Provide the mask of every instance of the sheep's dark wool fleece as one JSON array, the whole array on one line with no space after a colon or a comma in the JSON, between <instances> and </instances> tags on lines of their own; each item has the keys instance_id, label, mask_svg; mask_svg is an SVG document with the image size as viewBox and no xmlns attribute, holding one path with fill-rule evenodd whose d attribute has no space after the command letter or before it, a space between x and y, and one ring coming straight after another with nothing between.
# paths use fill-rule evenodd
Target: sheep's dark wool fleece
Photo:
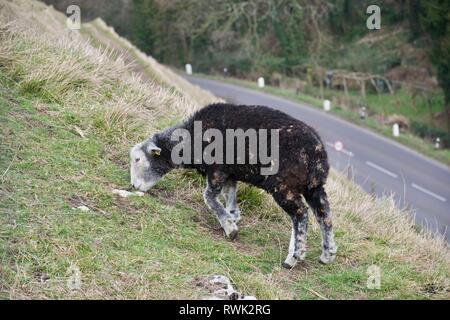
<instances>
[{"instance_id":1,"label":"sheep's dark wool fleece","mask_svg":"<svg viewBox=\"0 0 450 320\"><path fill-rule=\"evenodd\" d=\"M268 141L271 141L270 129L279 129L279 169L277 174L269 176L258 175L262 164L251 165L251 164L238 165L236 160L231 164L217 164L209 165L204 163L184 165L185 168L195 168L203 174L219 170L229 174L230 178L245 182L265 190L270 193L276 192L282 189L291 189L302 193L325 183L328 175L329 167L327 156L324 146L319 136L314 129L302 122L280 111L264 106L253 106L225 104L221 103L208 105L196 112L188 119L181 124L168 129L160 134L156 134L153 138L154 143L162 149L161 156L170 161L172 147L177 143L170 140L170 134L174 129L183 128L187 129L193 137L194 131L194 121L201 121L203 132L211 128L219 129L226 137L225 130L229 129L264 129L268 129ZM249 142L247 138L245 155L249 154ZM194 141L192 141L192 160L194 157ZM203 149L209 142L203 141ZM226 154L225 141L223 154ZM282 180L284 188L279 184Z\"/></svg>"},{"instance_id":2,"label":"sheep's dark wool fleece","mask_svg":"<svg viewBox=\"0 0 450 320\"><path fill-rule=\"evenodd\" d=\"M156 134L150 139L135 146L130 153L131 158L132 184L144 191L153 186L160 177L172 169L181 167L195 169L207 176L207 185L204 195L205 203L216 215L227 236L234 239L238 232L237 223L240 219L240 211L237 205L236 194L236 182L241 181L265 190L272 195L276 202L285 210L292 220L292 229L288 255L283 265L290 269L300 260L305 259L306 247L306 236L308 221L308 212L304 200L308 203L321 227L322 237L322 254L319 261L329 263L334 260L337 249L334 240L330 208L324 188L329 170L327 155L324 145L316 131L304 123L282 112L268 107L239 105L221 103L209 105L197 111L185 121ZM250 143L250 139L246 139L244 144L246 158L244 164L238 164L236 144L232 157L233 161L226 161L227 131L231 129L236 130L242 129L241 133L250 129L267 131L267 155L273 157L272 138L279 137L278 144L279 156L269 164L261 160L259 150L261 136L257 135L258 141ZM216 139L202 141L203 133L209 129L217 129L223 138L223 163L207 163L201 160L195 164L195 141L200 141L203 150ZM172 141L172 135L176 129L182 129L188 132L192 138L190 155L191 163L175 164L172 160L172 152L184 140ZM253 149L254 144L258 144L257 164L249 164ZM278 169L269 175L262 173L261 168L274 167ZM198 126L201 121L200 140L194 139ZM218 198L222 192L227 206L223 207ZM139 165L142 154L146 156L146 164Z\"/></svg>"}]
</instances>

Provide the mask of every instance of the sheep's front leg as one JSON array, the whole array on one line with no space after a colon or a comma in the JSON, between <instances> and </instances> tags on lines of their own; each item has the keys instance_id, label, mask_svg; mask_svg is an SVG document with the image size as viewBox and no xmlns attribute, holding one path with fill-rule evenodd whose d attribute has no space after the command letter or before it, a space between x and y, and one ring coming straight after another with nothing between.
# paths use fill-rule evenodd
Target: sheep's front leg
<instances>
[{"instance_id":1,"label":"sheep's front leg","mask_svg":"<svg viewBox=\"0 0 450 320\"><path fill-rule=\"evenodd\" d=\"M225 232L226 236L233 240L237 236L238 230L234 217L230 214L227 211L223 206L218 199L218 195L219 196L226 179L219 173L215 173L211 175L208 175L208 179L207 186L204 193L204 199L206 204L216 215L222 227Z\"/></svg>"},{"instance_id":2,"label":"sheep's front leg","mask_svg":"<svg viewBox=\"0 0 450 320\"><path fill-rule=\"evenodd\" d=\"M227 211L233 216L236 223L240 221L241 218L240 211L237 205L237 194L236 196L237 188L237 181L235 180L230 179L225 182L225 183L222 189L222 194L225 200L226 208Z\"/></svg>"}]
</instances>

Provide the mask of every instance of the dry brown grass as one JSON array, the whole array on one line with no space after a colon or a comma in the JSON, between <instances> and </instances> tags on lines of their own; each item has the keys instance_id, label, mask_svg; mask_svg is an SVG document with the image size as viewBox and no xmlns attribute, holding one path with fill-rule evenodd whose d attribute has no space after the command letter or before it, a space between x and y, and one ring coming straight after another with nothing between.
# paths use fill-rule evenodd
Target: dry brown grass
<instances>
[{"instance_id":1,"label":"dry brown grass","mask_svg":"<svg viewBox=\"0 0 450 320\"><path fill-rule=\"evenodd\" d=\"M138 69L149 72L151 77L155 78L172 87L178 92L187 96L190 100L195 102L199 107L214 102L222 101L209 92L204 90L197 86L193 85L176 74L169 68L160 64L153 58L145 54L133 45L126 39L119 36L112 27L108 26L102 19L98 18L84 26L89 30L92 37L99 42L108 47L114 48L119 51L123 51L131 55L131 58Z\"/></svg>"},{"instance_id":2,"label":"dry brown grass","mask_svg":"<svg viewBox=\"0 0 450 320\"><path fill-rule=\"evenodd\" d=\"M27 5L22 1L13 1L9 10L2 11L2 24L1 35L2 45L0 51L1 63L6 74L17 82L18 87L22 90L28 92L38 91L47 101L60 103L67 107L73 107L80 108L80 102L85 100L87 93L95 104L81 106L88 109L97 108L108 108L107 114L111 114L111 108L128 113L128 117L120 117L120 119L142 119L152 132L156 127L156 122L162 122L188 115L198 107L197 103L192 101L186 96L172 90L153 83L145 82L138 76L129 71L130 67L124 60L122 56L114 56L110 49L98 49L93 47L90 42L74 31L63 34L41 32L43 29L28 29L28 19L25 24L23 14L15 15L10 12L28 12L22 8ZM38 6L40 11L34 12L33 18L40 21L38 13L42 13L41 18L45 20L48 10ZM64 30L64 24L58 27ZM55 51L59 54L48 54Z\"/></svg>"}]
</instances>

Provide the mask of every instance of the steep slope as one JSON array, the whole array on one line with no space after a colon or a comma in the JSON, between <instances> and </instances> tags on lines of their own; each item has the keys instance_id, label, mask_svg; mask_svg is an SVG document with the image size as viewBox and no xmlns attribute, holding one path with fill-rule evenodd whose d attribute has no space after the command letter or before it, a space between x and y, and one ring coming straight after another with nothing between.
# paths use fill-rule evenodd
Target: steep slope
<instances>
[{"instance_id":1,"label":"steep slope","mask_svg":"<svg viewBox=\"0 0 450 320\"><path fill-rule=\"evenodd\" d=\"M213 273L229 276L239 291L261 298L449 298L450 257L446 244L423 231L419 233L403 212L398 211L391 199L375 200L338 173L333 171L327 186L336 223L336 239L340 250L336 262L329 266L319 265L320 244L319 227L312 220L309 235L309 251L305 263L290 272L280 268L290 235L288 220L268 196L255 189L240 184L239 200L243 216L239 238L233 242L225 240L213 216L202 203L203 178L192 172L174 172L168 175L145 197L122 198L112 193L114 188L123 189L128 187L128 148L157 130L173 123L213 97L190 85L150 58L142 59L133 67L129 65L133 48L126 45L105 50L94 46L84 37L103 32L102 38L94 37L93 43L122 40L96 23L86 26L86 34L67 30L62 15L36 1L13 0L1 3L0 24L0 297L8 298L202 298L207 292L198 284ZM381 288L375 291L367 287L368 273L374 266L381 271ZM84 204L90 211L75 209Z\"/></svg>"}]
</instances>

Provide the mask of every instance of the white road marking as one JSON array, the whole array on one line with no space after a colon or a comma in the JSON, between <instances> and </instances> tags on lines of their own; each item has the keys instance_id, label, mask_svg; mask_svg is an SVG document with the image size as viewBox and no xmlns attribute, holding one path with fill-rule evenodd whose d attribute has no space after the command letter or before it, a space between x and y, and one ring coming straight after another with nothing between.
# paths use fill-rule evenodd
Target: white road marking
<instances>
[{"instance_id":1,"label":"white road marking","mask_svg":"<svg viewBox=\"0 0 450 320\"><path fill-rule=\"evenodd\" d=\"M353 152L350 151L345 149L341 149L343 150L339 151L350 157L354 157L354 156ZM336 151L334 143L328 141L324 143L326 144L326 145L332 148L332 149ZM339 152L338 150L337 152Z\"/></svg>"},{"instance_id":2,"label":"white road marking","mask_svg":"<svg viewBox=\"0 0 450 320\"><path fill-rule=\"evenodd\" d=\"M446 199L443 197L432 192L431 191L424 188L414 183L412 183L411 186L416 189L422 191L422 192L427 194L443 202L446 202Z\"/></svg>"},{"instance_id":3,"label":"white road marking","mask_svg":"<svg viewBox=\"0 0 450 320\"><path fill-rule=\"evenodd\" d=\"M366 164L390 176L397 179L398 175L384 168L369 161L366 161Z\"/></svg>"}]
</instances>

